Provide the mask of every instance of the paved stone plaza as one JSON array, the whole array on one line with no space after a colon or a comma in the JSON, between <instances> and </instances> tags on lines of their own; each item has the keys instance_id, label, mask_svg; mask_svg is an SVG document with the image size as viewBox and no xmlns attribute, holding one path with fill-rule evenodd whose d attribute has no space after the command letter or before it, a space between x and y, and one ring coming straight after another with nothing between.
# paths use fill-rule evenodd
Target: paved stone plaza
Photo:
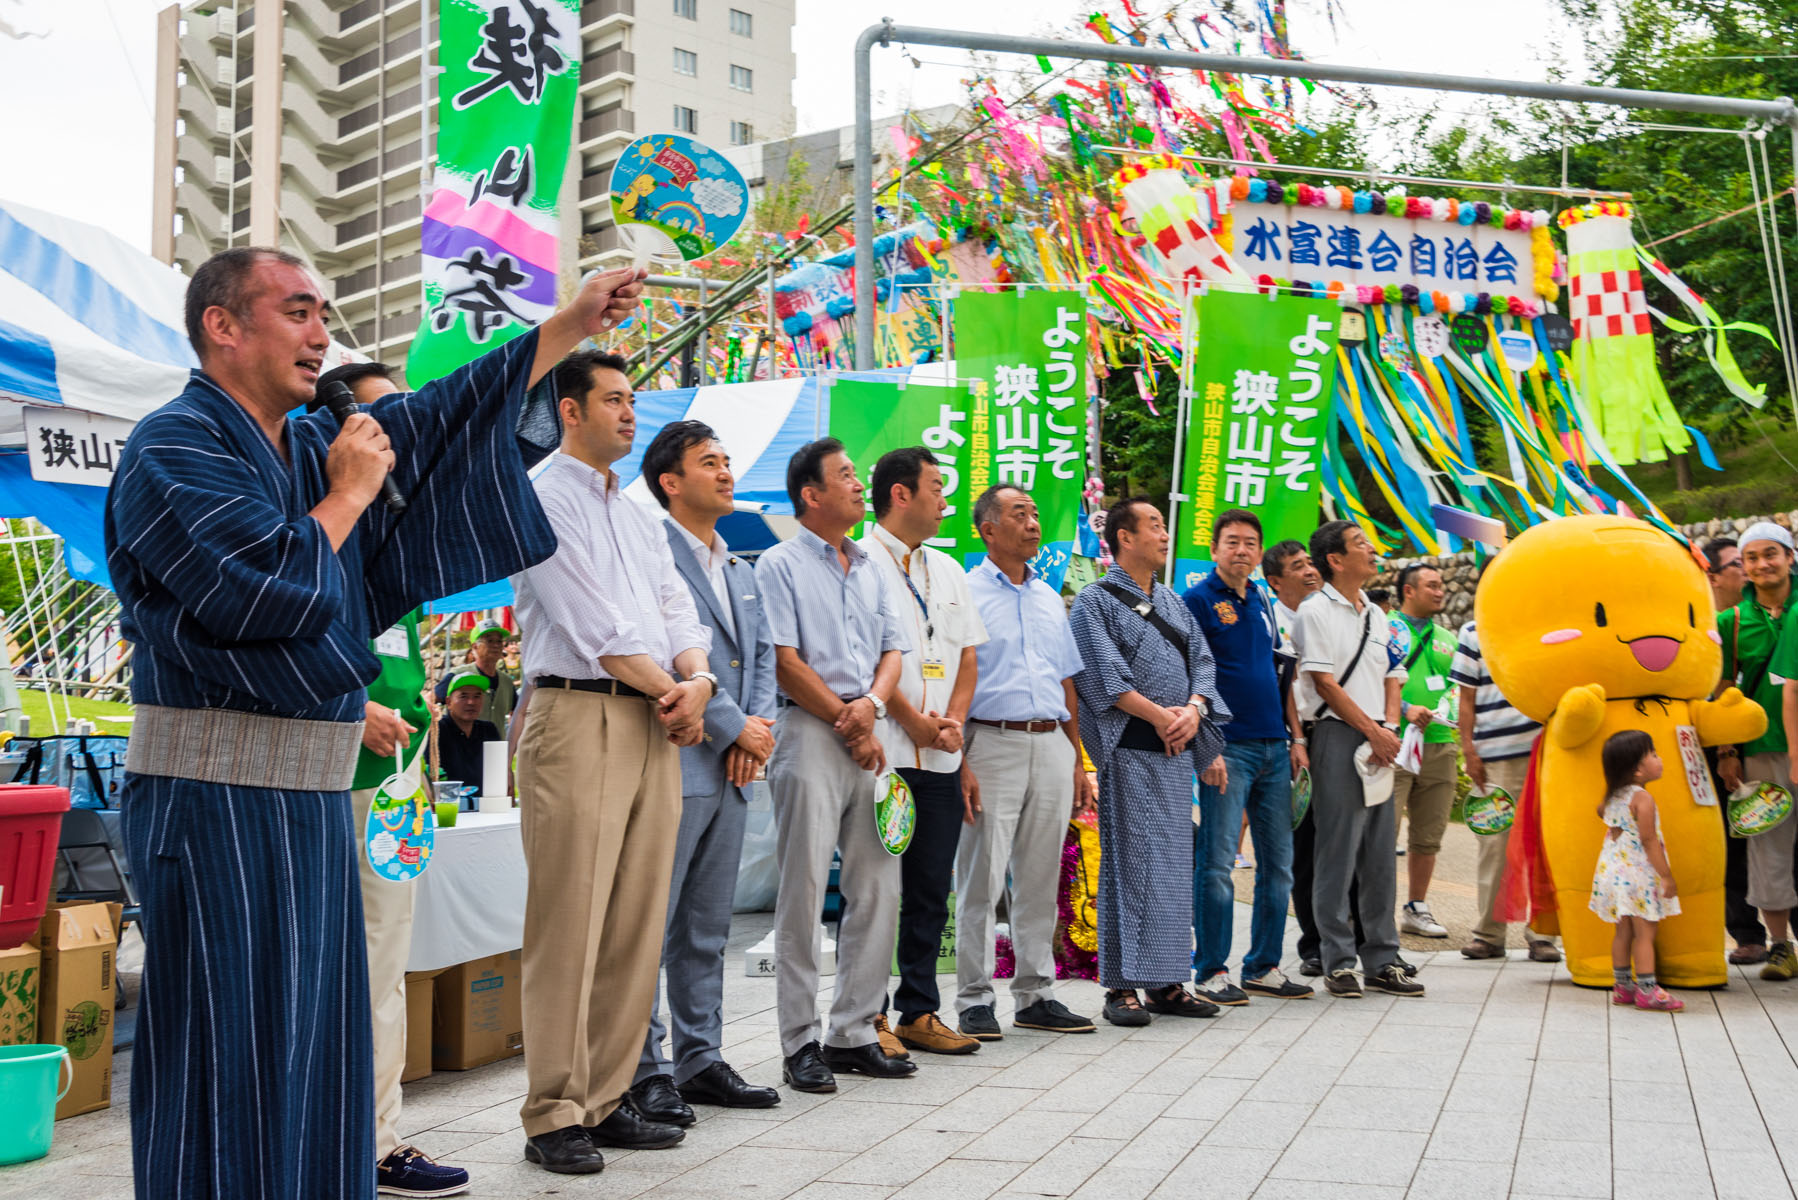
<instances>
[{"instance_id":1,"label":"paved stone plaza","mask_svg":"<svg viewBox=\"0 0 1798 1200\"><path fill-rule=\"evenodd\" d=\"M1650 1198L1792 1196L1798 1153L1776 1145L1798 1113L1798 984L1772 985L1738 971L1727 991L1683 994L1690 1008L1676 1017L1610 1008L1607 993L1574 988L1561 968L1529 963L1518 950L1503 964L1409 950L1430 990L1426 999L1259 1001L1209 1021L1158 1018L1149 1028L1064 1037L1012 1030L1002 993L1006 1038L962 1059L924 1055L915 1077L886 1083L845 1076L833 1098L784 1092L780 1108L750 1113L706 1109L682 1146L662 1152L608 1153L605 1173L587 1178L554 1177L524 1163L517 1113L525 1087L522 1059L408 1084L401 1131L417 1145L472 1171L475 1196L728 1197L734 1200L971 1200L1070 1196L1106 1200L1325 1197L1589 1197ZM127 1108L131 1054L118 1057L113 1109L60 1123L50 1159L0 1171L0 1196L41 1200L110 1200L131 1195ZM738 917L727 984L727 1054L754 1083L779 1083L773 980L743 978L740 954L771 926L769 913ZM1080 981L1063 987L1062 996L1077 1012L1097 1013L1101 989ZM1239 907L1239 938L1246 936L1247 906Z\"/></svg>"}]
</instances>

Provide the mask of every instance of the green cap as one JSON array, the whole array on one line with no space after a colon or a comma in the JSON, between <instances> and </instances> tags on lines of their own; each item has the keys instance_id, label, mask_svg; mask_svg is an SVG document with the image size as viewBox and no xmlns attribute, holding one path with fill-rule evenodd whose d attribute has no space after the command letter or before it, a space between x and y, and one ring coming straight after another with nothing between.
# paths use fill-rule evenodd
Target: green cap
<instances>
[{"instance_id":1,"label":"green cap","mask_svg":"<svg viewBox=\"0 0 1798 1200\"><path fill-rule=\"evenodd\" d=\"M471 642L477 642L486 635L496 633L507 639L513 638L513 634L497 621L489 619L480 623L471 631L470 638Z\"/></svg>"},{"instance_id":2,"label":"green cap","mask_svg":"<svg viewBox=\"0 0 1798 1200\"><path fill-rule=\"evenodd\" d=\"M477 669L469 669L452 676L446 689L446 696L452 694L460 688L469 687L475 687L482 691L489 691L491 686L489 678Z\"/></svg>"}]
</instances>

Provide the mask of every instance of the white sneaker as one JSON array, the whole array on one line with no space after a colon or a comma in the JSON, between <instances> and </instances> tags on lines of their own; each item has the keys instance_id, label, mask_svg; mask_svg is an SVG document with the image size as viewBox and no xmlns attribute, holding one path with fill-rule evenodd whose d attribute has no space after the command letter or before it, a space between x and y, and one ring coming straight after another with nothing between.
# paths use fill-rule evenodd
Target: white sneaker
<instances>
[{"instance_id":1,"label":"white sneaker","mask_svg":"<svg viewBox=\"0 0 1798 1200\"><path fill-rule=\"evenodd\" d=\"M1448 930L1435 920L1426 902L1408 902L1400 912L1400 932L1426 937L1441 938L1448 936Z\"/></svg>"}]
</instances>

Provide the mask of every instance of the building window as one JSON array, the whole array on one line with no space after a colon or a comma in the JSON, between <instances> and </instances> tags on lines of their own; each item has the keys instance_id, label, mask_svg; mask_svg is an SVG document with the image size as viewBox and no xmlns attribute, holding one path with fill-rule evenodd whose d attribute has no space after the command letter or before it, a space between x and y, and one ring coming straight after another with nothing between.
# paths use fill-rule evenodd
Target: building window
<instances>
[{"instance_id":1,"label":"building window","mask_svg":"<svg viewBox=\"0 0 1798 1200\"><path fill-rule=\"evenodd\" d=\"M697 0L673 0L673 12L676 17L691 20L697 20Z\"/></svg>"},{"instance_id":2,"label":"building window","mask_svg":"<svg viewBox=\"0 0 1798 1200\"><path fill-rule=\"evenodd\" d=\"M733 64L730 68L730 88L746 92L753 92L753 70Z\"/></svg>"},{"instance_id":3,"label":"building window","mask_svg":"<svg viewBox=\"0 0 1798 1200\"><path fill-rule=\"evenodd\" d=\"M753 37L753 17L751 13L733 8L729 10L729 20L730 32L735 35L746 37Z\"/></svg>"},{"instance_id":4,"label":"building window","mask_svg":"<svg viewBox=\"0 0 1798 1200\"><path fill-rule=\"evenodd\" d=\"M688 76L697 76L697 56L695 52L682 49L676 47L673 51L673 68L676 74Z\"/></svg>"},{"instance_id":5,"label":"building window","mask_svg":"<svg viewBox=\"0 0 1798 1200\"><path fill-rule=\"evenodd\" d=\"M688 107L676 105L673 112L673 123L676 131L688 134L697 134L697 114L695 109Z\"/></svg>"},{"instance_id":6,"label":"building window","mask_svg":"<svg viewBox=\"0 0 1798 1200\"><path fill-rule=\"evenodd\" d=\"M747 122L733 120L730 124L730 144L734 146L743 146L751 144L754 140L753 130L751 125Z\"/></svg>"}]
</instances>

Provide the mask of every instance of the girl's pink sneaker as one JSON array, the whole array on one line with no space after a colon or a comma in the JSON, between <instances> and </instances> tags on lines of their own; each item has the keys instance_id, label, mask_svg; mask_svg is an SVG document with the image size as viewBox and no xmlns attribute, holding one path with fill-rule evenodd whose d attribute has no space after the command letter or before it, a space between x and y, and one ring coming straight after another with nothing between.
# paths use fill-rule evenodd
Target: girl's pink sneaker
<instances>
[{"instance_id":1,"label":"girl's pink sneaker","mask_svg":"<svg viewBox=\"0 0 1798 1200\"><path fill-rule=\"evenodd\" d=\"M1612 1004L1620 1006L1632 1006L1636 1004L1637 991L1633 984L1628 983L1614 985L1612 996Z\"/></svg>"},{"instance_id":2,"label":"girl's pink sneaker","mask_svg":"<svg viewBox=\"0 0 1798 1200\"><path fill-rule=\"evenodd\" d=\"M1639 1009L1672 1013L1682 1011L1685 1006L1683 1001L1673 997L1663 988L1657 985L1653 992L1638 991L1634 1002Z\"/></svg>"}]
</instances>

